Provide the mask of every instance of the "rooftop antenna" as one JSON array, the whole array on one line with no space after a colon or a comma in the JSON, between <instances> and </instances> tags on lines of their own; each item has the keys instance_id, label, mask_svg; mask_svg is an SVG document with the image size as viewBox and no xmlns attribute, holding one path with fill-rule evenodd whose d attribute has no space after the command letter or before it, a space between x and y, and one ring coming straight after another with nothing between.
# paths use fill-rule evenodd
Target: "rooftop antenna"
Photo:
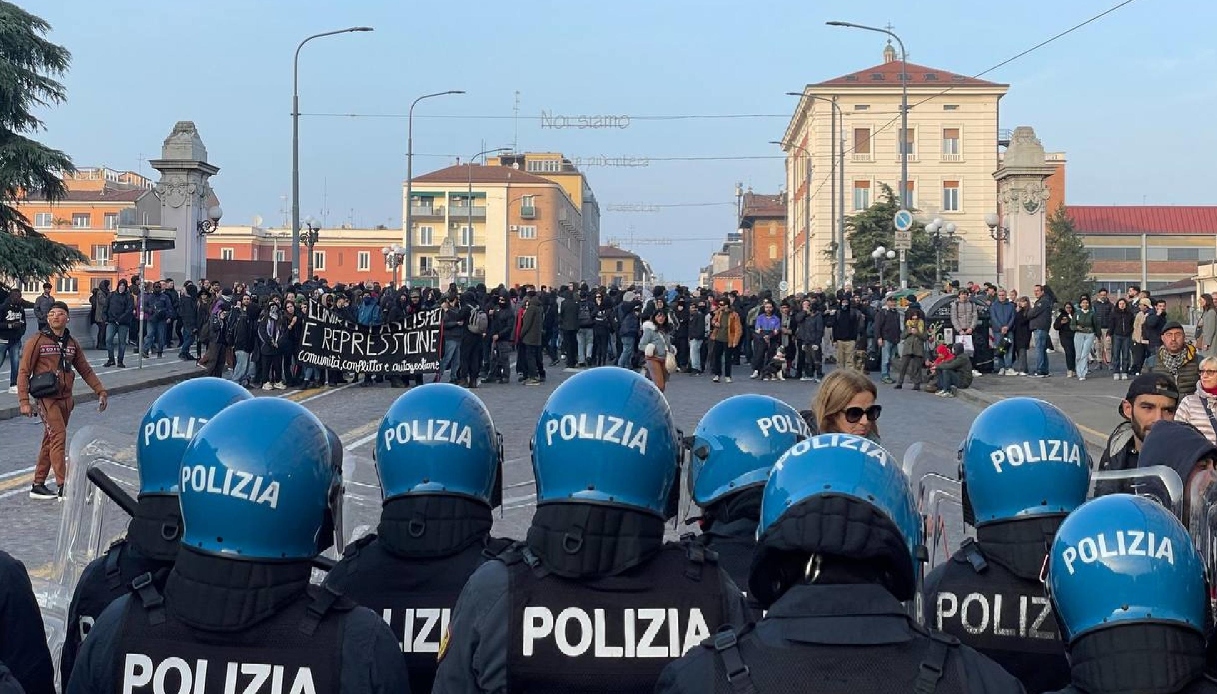
<instances>
[{"instance_id":1,"label":"rooftop antenna","mask_svg":"<svg viewBox=\"0 0 1217 694\"><path fill-rule=\"evenodd\" d=\"M326 228L328 225L328 217L329 213L328 206L328 177L323 177L323 206L320 212L322 224L322 228Z\"/></svg>"},{"instance_id":2,"label":"rooftop antenna","mask_svg":"<svg viewBox=\"0 0 1217 694\"><path fill-rule=\"evenodd\" d=\"M514 93L513 120L513 142L512 149L513 153L518 152L518 122L520 103L520 91L516 90Z\"/></svg>"}]
</instances>

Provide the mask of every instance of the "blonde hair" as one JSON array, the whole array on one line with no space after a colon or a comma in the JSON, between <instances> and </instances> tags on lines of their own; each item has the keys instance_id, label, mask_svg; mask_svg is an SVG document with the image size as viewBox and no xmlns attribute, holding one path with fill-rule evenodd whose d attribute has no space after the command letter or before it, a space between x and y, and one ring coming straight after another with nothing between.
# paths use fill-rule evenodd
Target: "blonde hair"
<instances>
[{"instance_id":1,"label":"blonde hair","mask_svg":"<svg viewBox=\"0 0 1217 694\"><path fill-rule=\"evenodd\" d=\"M1201 369L1217 369L1217 356L1208 356L1203 359L1198 366L1200 370Z\"/></svg>"},{"instance_id":2,"label":"blonde hair","mask_svg":"<svg viewBox=\"0 0 1217 694\"><path fill-rule=\"evenodd\" d=\"M811 406L819 433L833 433L830 423L832 417L844 411L855 396L863 392L868 392L877 400L877 388L871 380L857 371L839 367L827 376L820 385L816 393ZM873 435L878 436L877 422L871 422L871 431Z\"/></svg>"}]
</instances>

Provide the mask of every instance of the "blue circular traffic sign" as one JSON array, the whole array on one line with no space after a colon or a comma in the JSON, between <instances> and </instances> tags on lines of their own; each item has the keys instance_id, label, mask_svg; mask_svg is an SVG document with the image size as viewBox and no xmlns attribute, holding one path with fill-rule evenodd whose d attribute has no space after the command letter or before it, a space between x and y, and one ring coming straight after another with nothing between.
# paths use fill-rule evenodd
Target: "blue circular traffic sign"
<instances>
[{"instance_id":1,"label":"blue circular traffic sign","mask_svg":"<svg viewBox=\"0 0 1217 694\"><path fill-rule=\"evenodd\" d=\"M907 231L912 228L914 219L912 213L904 208L895 213L894 218L894 225L896 230L901 231Z\"/></svg>"}]
</instances>

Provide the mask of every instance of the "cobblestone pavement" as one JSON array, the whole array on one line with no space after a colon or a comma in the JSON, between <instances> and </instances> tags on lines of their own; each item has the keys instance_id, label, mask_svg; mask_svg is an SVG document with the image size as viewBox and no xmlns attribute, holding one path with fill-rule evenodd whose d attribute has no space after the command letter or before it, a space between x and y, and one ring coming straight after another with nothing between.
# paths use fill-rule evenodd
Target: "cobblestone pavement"
<instances>
[{"instance_id":1,"label":"cobblestone pavement","mask_svg":"<svg viewBox=\"0 0 1217 694\"><path fill-rule=\"evenodd\" d=\"M37 420L18 418L0 422L0 547L24 561L34 574L44 574L53 555L61 516L58 502L30 500L27 493L43 429ZM529 441L546 396L571 373L551 367L548 382L537 388L518 385L483 385L476 392L488 406L505 441L505 501L501 515L496 514L495 534L521 538L526 530L534 505L533 475L529 458ZM880 385L880 402L886 408L879 424L884 444L897 458L915 441L929 440L948 448L958 444L978 410L966 402ZM385 410L403 392L379 385L369 388L357 386L273 393L302 403L340 434L349 456L362 456L370 461L374 433ZM800 410L808 407L817 384L796 381L774 382L752 381L738 371L733 384L713 384L708 376L675 375L666 390L678 427L691 434L699 418L716 402L733 394L759 392L781 398ZM124 437L133 437L145 408L167 387L158 387L113 397L107 412L99 414L94 403L79 404L74 413L68 437L90 424L107 427ZM251 423L250 435L257 435L256 427ZM257 390L257 396L273 396Z\"/></svg>"}]
</instances>

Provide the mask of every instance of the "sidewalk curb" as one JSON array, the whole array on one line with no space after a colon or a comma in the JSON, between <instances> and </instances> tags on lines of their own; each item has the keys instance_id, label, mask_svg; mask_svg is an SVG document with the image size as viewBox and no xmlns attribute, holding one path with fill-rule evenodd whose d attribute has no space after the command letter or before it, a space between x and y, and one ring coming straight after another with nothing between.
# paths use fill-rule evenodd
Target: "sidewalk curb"
<instances>
[{"instance_id":1,"label":"sidewalk curb","mask_svg":"<svg viewBox=\"0 0 1217 694\"><path fill-rule=\"evenodd\" d=\"M106 389L108 394L112 396L175 383L204 375L201 370L195 369L189 371L169 374L133 383L122 384ZM74 393L74 401L77 406L84 403L97 401L97 394L87 388L81 392ZM19 403L12 406L0 408L0 421L21 417Z\"/></svg>"},{"instance_id":2,"label":"sidewalk curb","mask_svg":"<svg viewBox=\"0 0 1217 694\"><path fill-rule=\"evenodd\" d=\"M1006 397L979 389L974 386L969 388L957 390L957 398L983 409L1004 399ZM1088 444L1098 450L1104 449L1107 444L1107 438L1096 434L1093 430L1079 425L1079 430Z\"/></svg>"}]
</instances>

